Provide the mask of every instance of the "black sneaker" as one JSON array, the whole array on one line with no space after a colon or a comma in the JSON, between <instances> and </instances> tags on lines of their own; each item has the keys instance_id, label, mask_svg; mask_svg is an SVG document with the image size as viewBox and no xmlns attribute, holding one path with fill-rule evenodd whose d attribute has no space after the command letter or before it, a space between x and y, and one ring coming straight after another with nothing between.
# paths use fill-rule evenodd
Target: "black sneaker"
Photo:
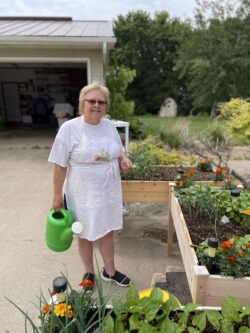
<instances>
[{"instance_id":1,"label":"black sneaker","mask_svg":"<svg viewBox=\"0 0 250 333\"><path fill-rule=\"evenodd\" d=\"M101 276L102 280L107 281L113 281L118 285L123 287L127 287L129 286L131 282L129 278L125 275L118 271L115 271L115 274L112 276L107 274L105 270L103 268L103 273L102 271Z\"/></svg>"},{"instance_id":2,"label":"black sneaker","mask_svg":"<svg viewBox=\"0 0 250 333\"><path fill-rule=\"evenodd\" d=\"M95 283L95 281L94 274L92 273L85 273L83 276L81 283L79 285L86 291L93 291Z\"/></svg>"}]
</instances>

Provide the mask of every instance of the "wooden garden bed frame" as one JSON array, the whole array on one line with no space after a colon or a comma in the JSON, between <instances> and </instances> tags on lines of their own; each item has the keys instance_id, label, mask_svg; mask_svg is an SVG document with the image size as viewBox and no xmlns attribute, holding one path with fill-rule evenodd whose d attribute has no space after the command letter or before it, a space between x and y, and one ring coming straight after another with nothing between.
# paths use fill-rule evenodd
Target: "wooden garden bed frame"
<instances>
[{"instance_id":1,"label":"wooden garden bed frame","mask_svg":"<svg viewBox=\"0 0 250 333\"><path fill-rule=\"evenodd\" d=\"M226 277L218 275L210 275L206 267L198 265L198 260L195 251L191 246L192 242L189 234L187 226L178 201L174 193L174 182L170 186L170 190L169 194L170 198L170 204L168 226L168 255L171 256L173 252L173 235L175 230L176 233L183 262L190 290L193 300L193 302L201 304L205 306L219 306L224 296L229 295L239 299L242 305L250 305L250 278L237 279L230 277Z\"/></svg>"},{"instance_id":2,"label":"wooden garden bed frame","mask_svg":"<svg viewBox=\"0 0 250 333\"><path fill-rule=\"evenodd\" d=\"M160 203L169 203L169 192L170 186L169 188L170 181L122 181L123 202L126 203L138 202L147 203L153 202Z\"/></svg>"}]
</instances>

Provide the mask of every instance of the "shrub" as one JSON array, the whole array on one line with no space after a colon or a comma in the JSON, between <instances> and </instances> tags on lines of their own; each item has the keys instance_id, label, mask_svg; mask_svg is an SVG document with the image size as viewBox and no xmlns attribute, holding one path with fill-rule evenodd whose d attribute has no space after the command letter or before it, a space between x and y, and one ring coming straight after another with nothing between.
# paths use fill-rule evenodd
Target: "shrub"
<instances>
[{"instance_id":1,"label":"shrub","mask_svg":"<svg viewBox=\"0 0 250 333\"><path fill-rule=\"evenodd\" d=\"M229 102L220 104L219 107L219 111L221 115L221 117L227 120L227 126L230 131L230 132L238 134L238 136L242 137L246 141L244 142L249 143L250 135L250 103L248 100L238 99L231 99Z\"/></svg>"},{"instance_id":2,"label":"shrub","mask_svg":"<svg viewBox=\"0 0 250 333\"><path fill-rule=\"evenodd\" d=\"M178 152L174 151L168 152L158 144L150 143L151 138L149 138L140 143L131 143L130 148L129 158L131 159L133 166L131 171L123 175L123 179L129 180L133 179L134 180L150 180L156 176L157 172L154 166L157 165L188 165L192 164L196 161L196 157L192 155L190 156L186 156Z\"/></svg>"},{"instance_id":3,"label":"shrub","mask_svg":"<svg viewBox=\"0 0 250 333\"><path fill-rule=\"evenodd\" d=\"M180 147L181 146L183 141L181 136L179 133L172 129L163 129L165 130L161 130L160 135L161 140L168 145L171 149L175 149Z\"/></svg>"}]
</instances>

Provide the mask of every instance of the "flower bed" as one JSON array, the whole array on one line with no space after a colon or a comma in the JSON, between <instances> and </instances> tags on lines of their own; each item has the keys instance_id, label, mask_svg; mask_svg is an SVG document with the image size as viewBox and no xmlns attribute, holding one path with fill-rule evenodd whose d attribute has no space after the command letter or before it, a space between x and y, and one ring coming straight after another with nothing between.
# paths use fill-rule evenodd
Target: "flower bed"
<instances>
[{"instance_id":1,"label":"flower bed","mask_svg":"<svg viewBox=\"0 0 250 333\"><path fill-rule=\"evenodd\" d=\"M25 316L25 331L27 331L27 321L32 326L33 332L50 333L68 332L69 333L85 332L94 333L119 333L166 332L200 332L207 333L236 332L245 333L249 332L250 326L250 306L244 308L237 300L232 297L227 297L223 299L220 308L205 308L191 303L181 307L178 301L172 294L165 294L158 288L153 288L149 295L144 295L136 290L135 286L129 286L125 301L118 299L112 299L112 306L107 306L104 295L98 290L98 298L92 293L87 293L83 290L77 292L68 289L53 296L53 300L47 303L42 294L39 306L40 308L40 324L36 325L28 315L28 314L12 302Z\"/></svg>"},{"instance_id":2,"label":"flower bed","mask_svg":"<svg viewBox=\"0 0 250 333\"><path fill-rule=\"evenodd\" d=\"M182 211L180 204L172 188L171 194L169 222L168 239L168 254L172 255L173 229L174 225L189 285L193 300L204 305L219 305L222 298L226 295L231 295L239 299L242 303L246 305L250 303L250 277L247 276L241 279L230 276L223 276L227 271L217 274L210 274L206 266L202 264L201 266L193 245L199 245L201 241L205 241L209 237L217 235L221 244L220 250L223 250L223 243L234 235L243 236L249 231L249 224L244 226L244 220L234 221L228 225L222 225L218 219L213 220L213 223L209 223L206 213L198 218L197 207L192 219L187 212ZM239 202L234 201L232 207L224 207L226 211L228 209L228 215L234 216L234 210L239 209ZM241 250L248 248L244 244L248 243L248 238L243 241L243 249L237 249L239 260L243 259ZM235 265L237 262L232 260L232 253L228 253L226 261L228 265ZM204 203L209 207L209 198L206 192L204 196ZM218 195L224 195L228 198L229 191L218 191ZM245 266L249 267L248 257L245 257ZM188 189L190 196L193 189ZM236 269L236 273L243 274ZM190 200L189 196L186 195L187 200ZM191 204L187 210L192 209ZM218 202L218 196L214 202ZM221 207L217 207L219 213ZM246 208L242 207L243 211ZM242 215L244 218L244 211ZM202 193L202 188L200 194Z\"/></svg>"}]
</instances>

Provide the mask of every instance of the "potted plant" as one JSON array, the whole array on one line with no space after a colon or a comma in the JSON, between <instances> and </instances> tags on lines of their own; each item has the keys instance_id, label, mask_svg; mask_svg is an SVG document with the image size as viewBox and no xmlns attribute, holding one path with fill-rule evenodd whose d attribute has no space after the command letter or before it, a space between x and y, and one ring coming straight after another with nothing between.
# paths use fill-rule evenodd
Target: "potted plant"
<instances>
[{"instance_id":1,"label":"potted plant","mask_svg":"<svg viewBox=\"0 0 250 333\"><path fill-rule=\"evenodd\" d=\"M242 191L240 196L232 196L229 190L216 189L208 186L200 185L192 186L182 190L174 191L174 184L172 185L169 218L168 241L168 255L172 255L173 234L175 229L193 301L206 305L219 305L222 298L226 295L231 295L239 299L244 306L250 303L250 297L249 254L248 248L250 243L249 236L248 209L250 205L250 193L247 191ZM218 247L215 251L216 255L214 259L215 267L219 268L219 271L210 273L204 259L202 262L202 255L207 257L208 249L207 239L212 236L218 239ZM224 242L229 242L234 244L234 248L230 248L233 252L227 253L223 250ZM246 267L246 273L243 274L239 264L243 262L243 267ZM228 270L229 265L234 268L235 274L232 273L234 269ZM234 256L237 251L237 262ZM236 240L233 236L237 236Z\"/></svg>"},{"instance_id":2,"label":"potted plant","mask_svg":"<svg viewBox=\"0 0 250 333\"><path fill-rule=\"evenodd\" d=\"M28 326L32 328L33 333L76 333L80 332L91 333L96 333L104 319L110 311L110 306L108 306L109 296L103 294L101 283L96 278L96 283L97 293L90 292L86 285L87 282L83 280L80 286L84 286L78 291L74 290L64 276L59 276L53 280L53 290L51 291L49 300L41 293L38 307L40 323L36 324L32 318L28 314L12 301L7 298L18 310L22 312L25 318L25 325L26 333ZM57 285L55 288L55 282Z\"/></svg>"}]
</instances>

